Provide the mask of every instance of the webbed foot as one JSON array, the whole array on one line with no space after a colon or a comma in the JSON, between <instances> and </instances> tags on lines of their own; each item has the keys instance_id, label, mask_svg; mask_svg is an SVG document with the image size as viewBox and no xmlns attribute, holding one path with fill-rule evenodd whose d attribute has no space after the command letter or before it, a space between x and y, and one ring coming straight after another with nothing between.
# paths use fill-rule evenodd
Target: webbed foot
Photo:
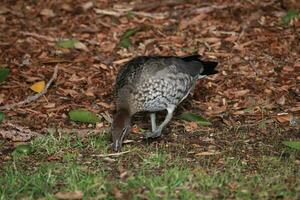
<instances>
[{"instance_id":1,"label":"webbed foot","mask_svg":"<svg viewBox=\"0 0 300 200\"><path fill-rule=\"evenodd\" d=\"M152 138L156 138L161 136L161 130L160 129L156 129L154 132L150 132L145 134L145 138L147 139Z\"/></svg>"}]
</instances>

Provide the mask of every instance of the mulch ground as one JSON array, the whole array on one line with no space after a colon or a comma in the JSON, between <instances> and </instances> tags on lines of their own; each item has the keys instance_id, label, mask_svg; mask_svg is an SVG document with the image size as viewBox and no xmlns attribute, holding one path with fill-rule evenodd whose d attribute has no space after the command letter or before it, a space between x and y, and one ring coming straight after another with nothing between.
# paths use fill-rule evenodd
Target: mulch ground
<instances>
[{"instance_id":1,"label":"mulch ground","mask_svg":"<svg viewBox=\"0 0 300 200\"><path fill-rule=\"evenodd\" d=\"M293 4L284 4L279 1L192 1L165 1L161 3L154 1L111 1L105 0L85 2L77 0L60 1L15 1L3 0L0 6L0 65L11 70L9 77L0 84L0 105L7 105L19 102L34 94L30 87L34 83L42 80L49 81L57 64L59 68L58 76L45 95L35 101L18 107L2 110L5 114L5 119L0 125L0 137L8 141L19 140L29 140L30 136L12 137L12 133L45 133L49 127L75 129L94 128L87 125L74 123L69 120L67 112L76 108L84 108L99 114L111 115L115 107L112 96L115 77L122 64L135 56L142 55L175 55L180 56L198 53L208 60L217 60L219 73L206 79L200 80L192 98L178 108L177 114L184 110L196 112L211 120L214 125L207 128L197 127L193 122L187 123L176 119L171 122L171 129L185 134L180 134L176 140L169 139L169 142L176 144L178 140L194 144L205 138L189 134L200 130L215 133L222 131L230 131L232 127L244 127L251 137L272 143L274 132L279 129L286 133L277 138L285 140L299 138L300 96L300 20L295 19L284 25L282 19L290 8L299 9ZM61 48L56 43L62 39L77 39L83 45L76 48ZM135 33L130 37L127 49L122 42L122 38L129 29L134 29ZM235 138L229 134L218 135L220 145L224 145ZM109 127L109 122L103 120L99 127ZM141 127L139 120L135 123Z\"/></svg>"}]
</instances>

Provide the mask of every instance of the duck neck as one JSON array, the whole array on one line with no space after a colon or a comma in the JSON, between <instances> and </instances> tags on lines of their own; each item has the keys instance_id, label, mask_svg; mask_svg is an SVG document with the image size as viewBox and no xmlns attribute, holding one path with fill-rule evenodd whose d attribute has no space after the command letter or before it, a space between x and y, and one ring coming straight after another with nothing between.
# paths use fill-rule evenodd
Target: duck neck
<instances>
[{"instance_id":1,"label":"duck neck","mask_svg":"<svg viewBox=\"0 0 300 200\"><path fill-rule=\"evenodd\" d=\"M121 108L123 109L119 109L116 114L115 117L114 121L117 123L125 124L124 123L124 122L130 120L130 111L129 113L128 109L127 109Z\"/></svg>"}]
</instances>

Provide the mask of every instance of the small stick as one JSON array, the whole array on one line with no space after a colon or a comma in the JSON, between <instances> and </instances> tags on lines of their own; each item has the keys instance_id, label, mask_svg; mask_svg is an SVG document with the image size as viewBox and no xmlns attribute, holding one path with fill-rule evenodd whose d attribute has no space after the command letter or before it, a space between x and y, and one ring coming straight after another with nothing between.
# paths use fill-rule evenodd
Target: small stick
<instances>
[{"instance_id":1,"label":"small stick","mask_svg":"<svg viewBox=\"0 0 300 200\"><path fill-rule=\"evenodd\" d=\"M156 19L165 19L167 17L167 13L150 13L138 11L131 11L133 14L138 16L151 18ZM103 9L94 9L97 15L98 14L107 15L111 16L120 17L128 14L126 13L128 12L122 11L107 10Z\"/></svg>"},{"instance_id":2,"label":"small stick","mask_svg":"<svg viewBox=\"0 0 300 200\"><path fill-rule=\"evenodd\" d=\"M52 83L57 77L58 69L58 65L56 65L54 69L53 75L52 76L48 83L46 85L42 92L36 94L31 96L28 96L25 100L15 103L7 105L1 106L0 105L0 110L8 110L13 108L17 106L19 107L32 102L36 100L42 96L46 94L49 87Z\"/></svg>"},{"instance_id":3,"label":"small stick","mask_svg":"<svg viewBox=\"0 0 300 200\"><path fill-rule=\"evenodd\" d=\"M34 33L23 31L19 32L25 36L29 36L43 40L45 40L51 42L58 42L62 40L68 40L65 38L56 38L44 35L38 34L39 33ZM91 45L99 45L97 46L101 45L96 41L90 40L83 40L86 42Z\"/></svg>"},{"instance_id":4,"label":"small stick","mask_svg":"<svg viewBox=\"0 0 300 200\"><path fill-rule=\"evenodd\" d=\"M37 34L39 33L34 33L22 31L20 33L26 36L29 36L41 39L46 40L50 42L55 42L59 41L59 39L48 36Z\"/></svg>"},{"instance_id":5,"label":"small stick","mask_svg":"<svg viewBox=\"0 0 300 200\"><path fill-rule=\"evenodd\" d=\"M105 157L118 156L131 152L130 150L126 151L114 153L106 154L91 155L91 156L96 157Z\"/></svg>"}]
</instances>

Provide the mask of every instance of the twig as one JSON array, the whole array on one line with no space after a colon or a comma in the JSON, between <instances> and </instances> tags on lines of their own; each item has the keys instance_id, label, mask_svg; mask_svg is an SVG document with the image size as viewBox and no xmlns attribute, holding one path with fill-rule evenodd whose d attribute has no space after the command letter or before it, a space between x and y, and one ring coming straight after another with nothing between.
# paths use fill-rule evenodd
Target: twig
<instances>
[{"instance_id":1,"label":"twig","mask_svg":"<svg viewBox=\"0 0 300 200\"><path fill-rule=\"evenodd\" d=\"M135 15L145 17L156 19L165 19L167 17L167 13L151 13L136 11L127 11L116 10L118 11L112 10L98 9L94 9L96 13L97 14L108 15L112 16L119 17L129 14L127 13L130 12Z\"/></svg>"},{"instance_id":2,"label":"twig","mask_svg":"<svg viewBox=\"0 0 300 200\"><path fill-rule=\"evenodd\" d=\"M106 154L91 155L91 156L96 157L105 157L118 156L131 152L130 150L127 151L114 153Z\"/></svg>"},{"instance_id":3,"label":"twig","mask_svg":"<svg viewBox=\"0 0 300 200\"><path fill-rule=\"evenodd\" d=\"M36 33L34 33L22 31L20 33L24 35L25 36L29 36L44 40L51 42L58 42L62 40L68 40L65 38L56 38L48 36L43 35ZM92 40L82 40L85 42L91 45L99 45L97 46L101 45L96 41Z\"/></svg>"},{"instance_id":4,"label":"twig","mask_svg":"<svg viewBox=\"0 0 300 200\"><path fill-rule=\"evenodd\" d=\"M134 6L133 9L134 10L146 10L148 11L156 9L157 7L170 6L174 6L180 4L181 4L185 1L181 0L166 0L164 1L156 1L147 3L143 2L143 4L139 4Z\"/></svg>"},{"instance_id":5,"label":"twig","mask_svg":"<svg viewBox=\"0 0 300 200\"><path fill-rule=\"evenodd\" d=\"M36 94L32 96L27 97L26 99L20 102L15 103L3 106L0 107L0 110L8 110L13 108L17 106L19 107L32 102L36 100L42 96L46 94L48 89L52 83L57 77L58 69L58 65L56 65L54 69L53 75L52 76L48 83L46 85L42 92Z\"/></svg>"},{"instance_id":6,"label":"twig","mask_svg":"<svg viewBox=\"0 0 300 200\"><path fill-rule=\"evenodd\" d=\"M194 14L210 13L211 12L215 10L225 9L226 8L234 6L238 6L236 5L230 4L228 5L215 5L203 7L194 9L194 11L193 9L191 13Z\"/></svg>"},{"instance_id":7,"label":"twig","mask_svg":"<svg viewBox=\"0 0 300 200\"><path fill-rule=\"evenodd\" d=\"M94 135L98 135L100 133L98 132L104 133L109 132L110 128L106 127L100 127L102 128L86 129L78 129L60 128L49 128L44 130L44 132L59 133L67 133L65 134L76 133L79 137L83 138Z\"/></svg>"},{"instance_id":8,"label":"twig","mask_svg":"<svg viewBox=\"0 0 300 200\"><path fill-rule=\"evenodd\" d=\"M50 42L56 42L60 40L61 39L51 37L49 36L41 35L37 33L34 33L21 31L20 33L26 36L29 36L41 39L46 40Z\"/></svg>"},{"instance_id":9,"label":"twig","mask_svg":"<svg viewBox=\"0 0 300 200\"><path fill-rule=\"evenodd\" d=\"M112 119L109 114L108 111L103 112L105 113L101 113L101 116L107 121L111 124L113 120Z\"/></svg>"},{"instance_id":10,"label":"twig","mask_svg":"<svg viewBox=\"0 0 300 200\"><path fill-rule=\"evenodd\" d=\"M29 140L33 137L40 135L38 132L32 131L27 127L25 127L10 123L11 122L4 122L4 123L0 128L0 135L4 138L9 139L13 141L20 141L24 142ZM3 127L5 128L2 128Z\"/></svg>"},{"instance_id":11,"label":"twig","mask_svg":"<svg viewBox=\"0 0 300 200\"><path fill-rule=\"evenodd\" d=\"M150 13L144 12L138 11L140 12L133 11L133 15L134 14L138 16L146 17L156 19L163 19L167 18L168 13L167 12L161 13Z\"/></svg>"}]
</instances>

